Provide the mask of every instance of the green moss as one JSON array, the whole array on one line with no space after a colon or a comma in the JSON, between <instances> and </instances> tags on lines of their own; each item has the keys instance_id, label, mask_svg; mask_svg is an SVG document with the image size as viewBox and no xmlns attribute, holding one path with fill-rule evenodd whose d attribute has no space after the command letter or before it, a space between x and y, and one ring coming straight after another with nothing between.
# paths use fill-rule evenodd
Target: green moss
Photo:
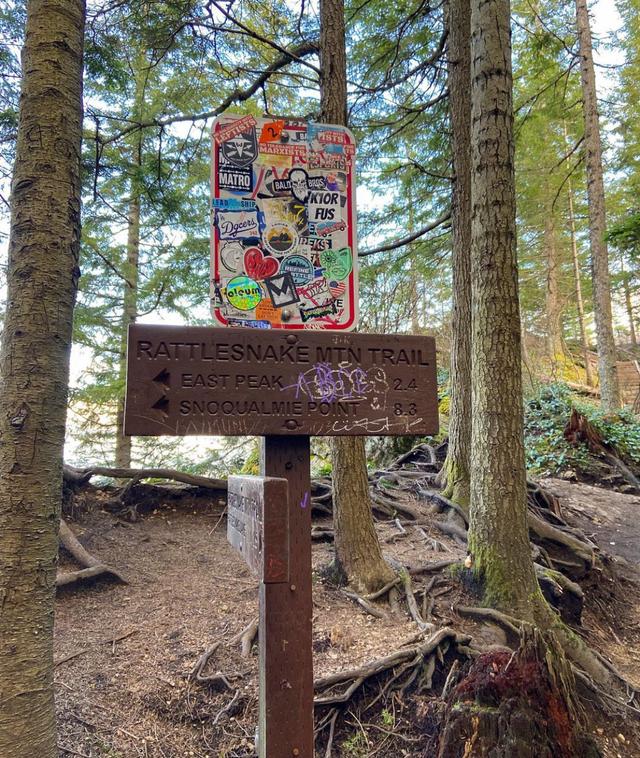
<instances>
[{"instance_id":1,"label":"green moss","mask_svg":"<svg viewBox=\"0 0 640 758\"><path fill-rule=\"evenodd\" d=\"M470 480L468 472L458 462L448 455L444 463L441 476L446 483L442 495L461 506L466 513L469 513L470 497Z\"/></svg>"}]
</instances>

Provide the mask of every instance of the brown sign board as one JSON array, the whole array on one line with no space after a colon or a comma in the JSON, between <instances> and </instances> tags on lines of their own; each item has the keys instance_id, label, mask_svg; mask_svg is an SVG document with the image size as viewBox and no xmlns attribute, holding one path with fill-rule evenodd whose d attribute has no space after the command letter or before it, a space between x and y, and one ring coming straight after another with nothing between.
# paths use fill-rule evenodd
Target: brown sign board
<instances>
[{"instance_id":1,"label":"brown sign board","mask_svg":"<svg viewBox=\"0 0 640 758\"><path fill-rule=\"evenodd\" d=\"M129 327L125 435L303 435L318 436L417 435L436 434L438 429L435 341L431 337L328 332L216 328L135 324Z\"/></svg>"},{"instance_id":2,"label":"brown sign board","mask_svg":"<svg viewBox=\"0 0 640 758\"><path fill-rule=\"evenodd\" d=\"M289 581L289 554L288 483L286 479L260 476L228 476L227 510L227 538L230 544L239 551L252 572L264 583L281 583Z\"/></svg>"}]
</instances>

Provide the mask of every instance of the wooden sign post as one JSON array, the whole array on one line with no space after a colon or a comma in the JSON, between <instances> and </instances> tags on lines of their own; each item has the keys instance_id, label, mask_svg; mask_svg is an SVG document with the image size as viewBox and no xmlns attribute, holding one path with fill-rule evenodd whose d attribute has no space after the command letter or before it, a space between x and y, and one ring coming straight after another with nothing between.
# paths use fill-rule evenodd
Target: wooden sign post
<instances>
[{"instance_id":1,"label":"wooden sign post","mask_svg":"<svg viewBox=\"0 0 640 758\"><path fill-rule=\"evenodd\" d=\"M228 488L228 538L260 579L259 602L260 694L258 752L260 758L313 758L313 711L310 436L435 434L438 430L435 342L431 337L285 330L221 329L202 327L132 325L129 331L125 433L132 435L264 435L260 477L230 477Z\"/></svg>"}]
</instances>

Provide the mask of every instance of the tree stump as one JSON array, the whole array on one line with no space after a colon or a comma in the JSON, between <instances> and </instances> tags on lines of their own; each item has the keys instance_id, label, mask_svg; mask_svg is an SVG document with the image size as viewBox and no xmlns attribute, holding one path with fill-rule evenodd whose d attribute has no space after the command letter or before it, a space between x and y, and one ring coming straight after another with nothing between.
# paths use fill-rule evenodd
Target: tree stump
<instances>
[{"instance_id":1,"label":"tree stump","mask_svg":"<svg viewBox=\"0 0 640 758\"><path fill-rule=\"evenodd\" d=\"M452 690L441 713L440 733L423 754L440 758L467 758L484 756L491 758L596 758L600 755L592 740L581 733L579 712L574 693L574 682L571 670L553 635L543 635L533 626L524 630L519 649L513 653L506 651L493 651L482 655L472 662L461 680Z\"/></svg>"}]
</instances>

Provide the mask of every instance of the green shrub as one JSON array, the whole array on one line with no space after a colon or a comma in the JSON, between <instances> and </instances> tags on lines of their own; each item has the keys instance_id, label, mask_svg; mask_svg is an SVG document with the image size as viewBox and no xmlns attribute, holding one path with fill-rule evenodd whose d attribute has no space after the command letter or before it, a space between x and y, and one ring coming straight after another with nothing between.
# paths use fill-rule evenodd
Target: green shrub
<instances>
[{"instance_id":1,"label":"green shrub","mask_svg":"<svg viewBox=\"0 0 640 758\"><path fill-rule=\"evenodd\" d=\"M585 443L569 444L563 434L574 408L586 417L601 437L603 442L612 447L631 465L640 464L640 422L629 410L622 410L615 414L604 414L596 404L577 395L561 382L543 386L525 402L525 448L527 468L533 475L554 475L569 469L578 469L586 473L596 474L599 461L588 449Z\"/></svg>"}]
</instances>

